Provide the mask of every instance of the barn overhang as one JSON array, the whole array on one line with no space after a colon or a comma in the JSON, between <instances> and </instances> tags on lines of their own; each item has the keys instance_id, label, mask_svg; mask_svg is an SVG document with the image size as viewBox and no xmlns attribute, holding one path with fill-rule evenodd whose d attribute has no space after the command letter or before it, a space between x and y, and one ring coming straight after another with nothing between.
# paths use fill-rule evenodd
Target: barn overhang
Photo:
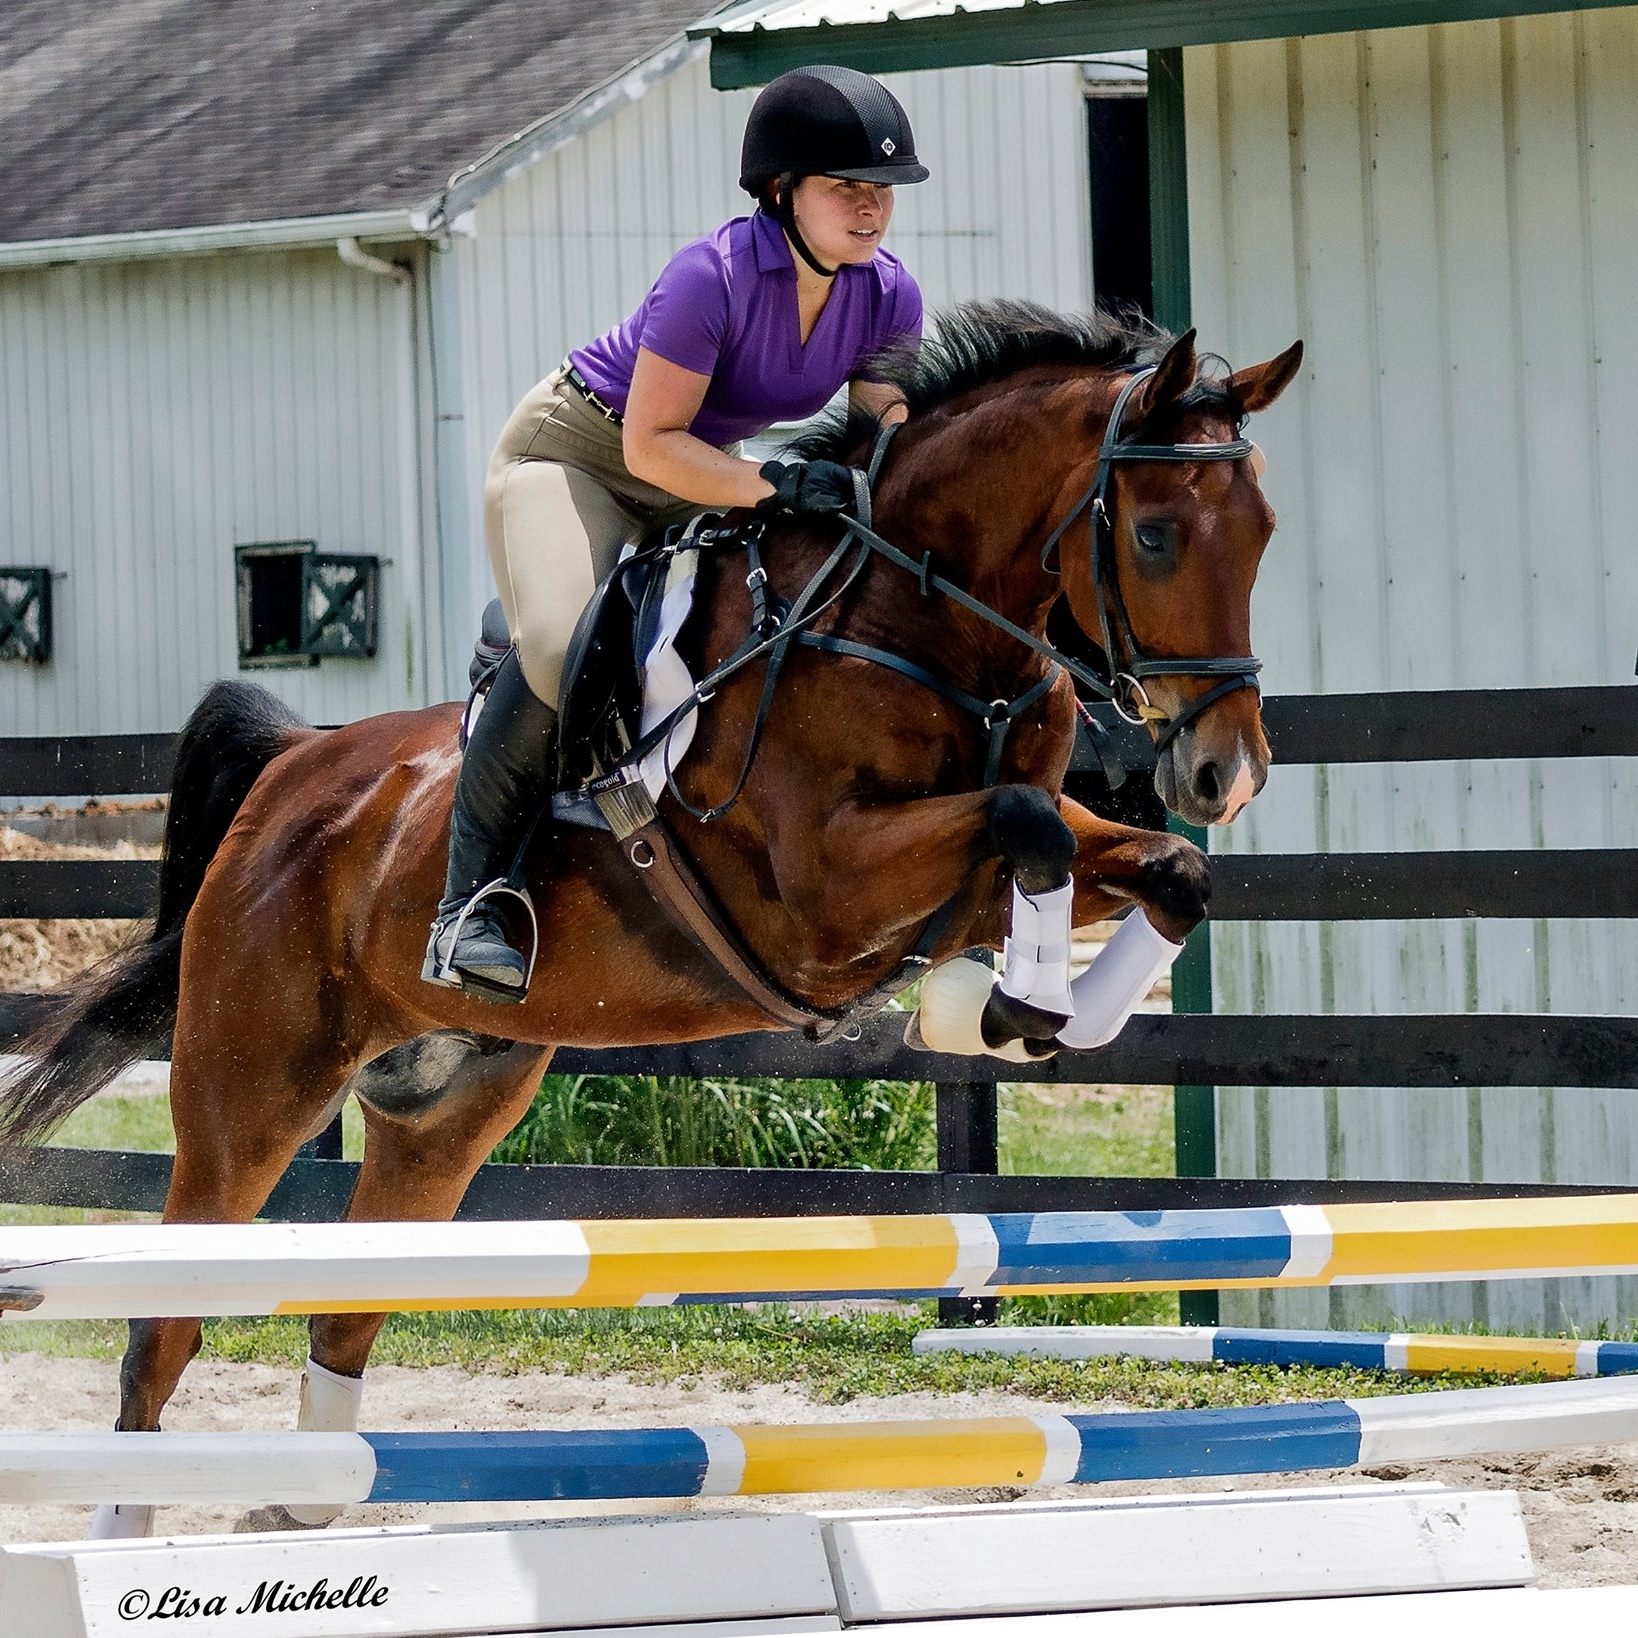
<instances>
[{"instance_id":1,"label":"barn overhang","mask_svg":"<svg viewBox=\"0 0 1638 1638\"><path fill-rule=\"evenodd\" d=\"M97 261L130 261L251 250L287 250L333 248L343 237L379 244L409 241L428 234L428 214L424 208L350 213L260 222L236 223L0 244L0 271Z\"/></svg>"},{"instance_id":2,"label":"barn overhang","mask_svg":"<svg viewBox=\"0 0 1638 1638\"><path fill-rule=\"evenodd\" d=\"M1147 50L1605 8L1628 0L1582 0L1572 7L1550 0L747 0L694 24L689 33L710 41L712 85L722 90L759 85L787 70L816 62L831 62L879 73L1009 62L1135 49Z\"/></svg>"}]
</instances>

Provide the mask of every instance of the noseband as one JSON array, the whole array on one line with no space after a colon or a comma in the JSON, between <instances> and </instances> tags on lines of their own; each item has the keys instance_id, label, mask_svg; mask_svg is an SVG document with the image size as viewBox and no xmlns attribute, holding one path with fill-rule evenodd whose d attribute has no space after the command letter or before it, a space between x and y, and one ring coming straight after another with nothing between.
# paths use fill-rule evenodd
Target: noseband
<instances>
[{"instance_id":1,"label":"noseband","mask_svg":"<svg viewBox=\"0 0 1638 1638\"><path fill-rule=\"evenodd\" d=\"M1121 425L1134 390L1157 372L1154 365L1133 375L1120 390L1106 428L1093 481L1042 547L1042 568L1054 573L1048 561L1054 547L1084 512L1088 519L1090 565L1100 631L1100 640L1112 674L1105 692L1118 714L1132 725L1155 725L1157 752L1164 750L1184 727L1223 696L1245 687L1256 688L1261 661L1253 656L1179 657L1145 655L1134 632L1119 586L1112 487L1115 464L1130 461L1184 463L1235 460L1250 456L1253 446L1249 440L1152 445L1121 441ZM1196 676L1224 678L1171 718L1150 701L1142 680L1154 676Z\"/></svg>"}]
</instances>

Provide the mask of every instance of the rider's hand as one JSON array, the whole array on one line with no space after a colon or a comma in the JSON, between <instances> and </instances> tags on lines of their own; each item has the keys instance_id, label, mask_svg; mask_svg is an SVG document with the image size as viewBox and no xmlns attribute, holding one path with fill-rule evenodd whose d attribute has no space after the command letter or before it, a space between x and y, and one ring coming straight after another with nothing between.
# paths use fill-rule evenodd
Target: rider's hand
<instances>
[{"instance_id":1,"label":"rider's hand","mask_svg":"<svg viewBox=\"0 0 1638 1638\"><path fill-rule=\"evenodd\" d=\"M808 513L824 514L845 511L855 502L853 468L832 461L817 459L811 461L783 462L769 460L759 470L759 475L774 486L774 492L757 503L756 510L764 512Z\"/></svg>"}]
</instances>

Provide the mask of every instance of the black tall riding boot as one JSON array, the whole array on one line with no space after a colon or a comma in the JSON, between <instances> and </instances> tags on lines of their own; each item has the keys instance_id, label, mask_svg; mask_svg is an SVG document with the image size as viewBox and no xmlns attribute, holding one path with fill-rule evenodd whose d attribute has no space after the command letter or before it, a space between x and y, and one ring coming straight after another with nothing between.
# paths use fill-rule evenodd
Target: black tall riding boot
<instances>
[{"instance_id":1,"label":"black tall riding boot","mask_svg":"<svg viewBox=\"0 0 1638 1638\"><path fill-rule=\"evenodd\" d=\"M533 958L534 916L521 873L521 852L551 796L557 714L530 689L514 648L501 664L466 745L453 805L446 889L433 925L421 976L425 981L472 992L490 1001L523 1001ZM530 954L520 953L501 913L509 909L529 930Z\"/></svg>"}]
</instances>

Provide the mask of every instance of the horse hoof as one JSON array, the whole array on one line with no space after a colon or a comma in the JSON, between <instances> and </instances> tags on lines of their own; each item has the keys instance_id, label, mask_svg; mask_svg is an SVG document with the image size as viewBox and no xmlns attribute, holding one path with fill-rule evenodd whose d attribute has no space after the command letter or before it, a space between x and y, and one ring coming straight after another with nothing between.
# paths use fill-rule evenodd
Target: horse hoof
<instances>
[{"instance_id":1,"label":"horse hoof","mask_svg":"<svg viewBox=\"0 0 1638 1638\"><path fill-rule=\"evenodd\" d=\"M281 1504L275 1504L255 1509L241 1516L236 1522L233 1528L234 1533L265 1533L309 1530L323 1527L329 1520L314 1524L307 1523L297 1519L287 1507Z\"/></svg>"}]
</instances>

